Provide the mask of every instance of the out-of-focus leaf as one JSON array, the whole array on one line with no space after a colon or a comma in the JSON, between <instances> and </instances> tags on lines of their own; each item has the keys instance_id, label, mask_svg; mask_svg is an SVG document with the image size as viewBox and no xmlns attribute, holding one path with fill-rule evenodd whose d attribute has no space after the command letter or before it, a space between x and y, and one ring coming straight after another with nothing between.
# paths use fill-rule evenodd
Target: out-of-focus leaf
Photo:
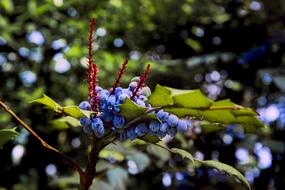
<instances>
[{"instance_id":1,"label":"out-of-focus leaf","mask_svg":"<svg viewBox=\"0 0 285 190\"><path fill-rule=\"evenodd\" d=\"M197 162L203 165L203 166L212 168L216 169L221 172L223 172L238 179L239 180L250 190L251 188L248 182L244 176L236 169L229 165L222 163L218 161L212 160L207 160L203 161L201 160L194 160Z\"/></svg>"},{"instance_id":2,"label":"out-of-focus leaf","mask_svg":"<svg viewBox=\"0 0 285 190\"><path fill-rule=\"evenodd\" d=\"M112 187L113 188L117 190L125 190L126 188L126 184L128 180L128 172L124 169L120 167L116 167L116 168L111 169L107 171L107 176L109 183Z\"/></svg>"},{"instance_id":3,"label":"out-of-focus leaf","mask_svg":"<svg viewBox=\"0 0 285 190\"><path fill-rule=\"evenodd\" d=\"M69 117L65 117L53 120L52 122L51 120L52 127L53 125L52 129L57 130L63 130L67 129L71 127L75 127L80 126L79 120L76 119L72 117L68 116Z\"/></svg>"},{"instance_id":4,"label":"out-of-focus leaf","mask_svg":"<svg viewBox=\"0 0 285 190\"><path fill-rule=\"evenodd\" d=\"M152 143L156 143L160 141L160 140L157 136L149 135L148 134L142 137L139 138L146 142Z\"/></svg>"},{"instance_id":5,"label":"out-of-focus leaf","mask_svg":"<svg viewBox=\"0 0 285 190\"><path fill-rule=\"evenodd\" d=\"M0 9L2 7L6 12L11 13L14 9L14 5L12 0L3 0L1 1L0 2Z\"/></svg>"},{"instance_id":6,"label":"out-of-focus leaf","mask_svg":"<svg viewBox=\"0 0 285 190\"><path fill-rule=\"evenodd\" d=\"M2 146L6 143L11 140L14 140L19 134L16 130L16 128L11 128L13 129L1 129L0 132L0 148L2 148Z\"/></svg>"},{"instance_id":7,"label":"out-of-focus leaf","mask_svg":"<svg viewBox=\"0 0 285 190\"><path fill-rule=\"evenodd\" d=\"M146 167L150 165L150 159L143 153L137 151L132 154L127 155L126 158L129 160L131 160L135 162L137 166L138 170L138 172L139 172L143 171Z\"/></svg>"},{"instance_id":8,"label":"out-of-focus leaf","mask_svg":"<svg viewBox=\"0 0 285 190\"><path fill-rule=\"evenodd\" d=\"M111 157L112 158L118 161L123 161L124 159L124 155L117 151L107 149L103 149L100 153L99 156L101 158L103 158L107 159Z\"/></svg>"},{"instance_id":9,"label":"out-of-focus leaf","mask_svg":"<svg viewBox=\"0 0 285 190\"><path fill-rule=\"evenodd\" d=\"M199 42L199 41L194 40L190 38L186 39L185 43L189 46L195 51L197 51L195 52L201 51L202 48L200 43Z\"/></svg>"}]
</instances>

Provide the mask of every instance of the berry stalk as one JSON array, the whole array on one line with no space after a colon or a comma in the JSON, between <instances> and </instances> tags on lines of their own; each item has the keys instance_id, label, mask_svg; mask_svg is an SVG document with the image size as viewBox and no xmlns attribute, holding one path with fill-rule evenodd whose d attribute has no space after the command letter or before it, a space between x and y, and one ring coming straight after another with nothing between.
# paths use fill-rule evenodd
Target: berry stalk
<instances>
[{"instance_id":1,"label":"berry stalk","mask_svg":"<svg viewBox=\"0 0 285 190\"><path fill-rule=\"evenodd\" d=\"M146 68L144 73L140 76L140 79L135 89L134 90L132 95L131 97L132 101L137 94L140 88L142 88L150 71L150 64L148 64Z\"/></svg>"}]
</instances>

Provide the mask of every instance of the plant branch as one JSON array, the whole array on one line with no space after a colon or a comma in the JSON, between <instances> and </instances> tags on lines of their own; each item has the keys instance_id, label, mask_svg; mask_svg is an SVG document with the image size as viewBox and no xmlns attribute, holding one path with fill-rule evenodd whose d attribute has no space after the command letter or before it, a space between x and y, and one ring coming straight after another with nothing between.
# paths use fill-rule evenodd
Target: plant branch
<instances>
[{"instance_id":1,"label":"plant branch","mask_svg":"<svg viewBox=\"0 0 285 190\"><path fill-rule=\"evenodd\" d=\"M65 159L69 165L70 165L75 169L76 169L80 176L81 179L83 176L83 172L79 165L72 160L67 156L55 148L50 145L46 142L30 127L14 113L5 103L0 100L0 104L4 111L5 111L11 115L17 122L18 123L24 128L34 137L40 142L42 146L51 151L54 152Z\"/></svg>"}]
</instances>

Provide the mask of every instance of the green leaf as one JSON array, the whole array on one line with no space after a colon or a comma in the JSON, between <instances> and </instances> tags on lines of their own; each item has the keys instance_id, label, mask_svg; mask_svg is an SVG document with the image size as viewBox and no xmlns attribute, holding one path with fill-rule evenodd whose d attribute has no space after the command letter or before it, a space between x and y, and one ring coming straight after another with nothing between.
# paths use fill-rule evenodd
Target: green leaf
<instances>
[{"instance_id":1,"label":"green leaf","mask_svg":"<svg viewBox=\"0 0 285 190\"><path fill-rule=\"evenodd\" d=\"M78 119L82 117L86 117L86 114L83 112L82 111L78 106L65 106L67 107L63 107L62 110L64 113L74 118L77 118Z\"/></svg>"},{"instance_id":2,"label":"green leaf","mask_svg":"<svg viewBox=\"0 0 285 190\"><path fill-rule=\"evenodd\" d=\"M173 153L181 155L183 159L186 158L187 158L193 163L194 163L194 159L191 153L188 152L182 149L176 148L172 148L169 150Z\"/></svg>"},{"instance_id":3,"label":"green leaf","mask_svg":"<svg viewBox=\"0 0 285 190\"><path fill-rule=\"evenodd\" d=\"M32 101L29 103L37 103L45 105L49 108L55 110L53 111L57 112L61 113L62 111L62 106L61 106L52 99L46 95L44 94L43 93L43 97Z\"/></svg>"},{"instance_id":4,"label":"green leaf","mask_svg":"<svg viewBox=\"0 0 285 190\"><path fill-rule=\"evenodd\" d=\"M194 163L194 159L191 153L188 152L182 149L176 148L169 148L164 144L161 142L154 144L157 145L157 146L167 150L172 153L181 155L183 159L186 158L187 158L193 163Z\"/></svg>"},{"instance_id":5,"label":"green leaf","mask_svg":"<svg viewBox=\"0 0 285 190\"><path fill-rule=\"evenodd\" d=\"M146 142L152 143L156 143L160 141L160 140L157 136L146 134L148 135L146 135L142 137L140 137L140 139Z\"/></svg>"},{"instance_id":6,"label":"green leaf","mask_svg":"<svg viewBox=\"0 0 285 190\"><path fill-rule=\"evenodd\" d=\"M147 108L140 106L139 106L132 101L131 99L127 98L124 103L120 105L120 115L124 116L127 120L128 121L129 121L142 115L146 113L147 109Z\"/></svg>"},{"instance_id":7,"label":"green leaf","mask_svg":"<svg viewBox=\"0 0 285 190\"><path fill-rule=\"evenodd\" d=\"M71 127L75 127L80 126L79 120L76 119L72 117L68 116L66 117L65 117L57 119L51 121L51 123L53 127L50 129L55 130L63 130L67 129Z\"/></svg>"},{"instance_id":8,"label":"green leaf","mask_svg":"<svg viewBox=\"0 0 285 190\"><path fill-rule=\"evenodd\" d=\"M176 107L189 108L206 108L210 106L213 102L212 100L208 98L199 90L183 90L166 87L170 90L173 100L174 100L174 104Z\"/></svg>"},{"instance_id":9,"label":"green leaf","mask_svg":"<svg viewBox=\"0 0 285 190\"><path fill-rule=\"evenodd\" d=\"M154 92L152 92L152 93L148 99L148 102L154 107L158 106L162 106L173 105L174 102L171 96L171 95L170 91L167 88L160 86L158 83L155 88Z\"/></svg>"},{"instance_id":10,"label":"green leaf","mask_svg":"<svg viewBox=\"0 0 285 190\"><path fill-rule=\"evenodd\" d=\"M185 117L187 116L194 117L194 119L198 119L210 122L217 126L217 125L238 124L243 126L247 132L255 132L257 128L264 127L264 124L256 117L257 113L251 109L240 106L235 104L229 100L221 100L223 101L213 102L208 108L179 108L175 107L171 108L166 108L165 111L172 113L180 117Z\"/></svg>"},{"instance_id":11,"label":"green leaf","mask_svg":"<svg viewBox=\"0 0 285 190\"><path fill-rule=\"evenodd\" d=\"M245 177L236 169L229 165L222 163L218 161L212 160L206 160L204 161L200 160L196 160L195 158L195 161L201 163L203 166L212 168L217 169L217 170L225 173L236 178L242 182L248 189L251 189L249 184Z\"/></svg>"},{"instance_id":12,"label":"green leaf","mask_svg":"<svg viewBox=\"0 0 285 190\"><path fill-rule=\"evenodd\" d=\"M11 140L14 140L19 134L16 130L16 126L15 128L9 129L1 129L0 132L0 148L2 148L2 146L6 143Z\"/></svg>"},{"instance_id":13,"label":"green leaf","mask_svg":"<svg viewBox=\"0 0 285 190\"><path fill-rule=\"evenodd\" d=\"M78 119L82 117L89 117L92 112L90 111L82 110L77 106L67 106L63 107L57 103L49 97L47 95L43 94L43 97L32 101L29 103L39 103L45 105L50 109L51 109L56 112L62 114L73 117L74 118Z\"/></svg>"}]
</instances>

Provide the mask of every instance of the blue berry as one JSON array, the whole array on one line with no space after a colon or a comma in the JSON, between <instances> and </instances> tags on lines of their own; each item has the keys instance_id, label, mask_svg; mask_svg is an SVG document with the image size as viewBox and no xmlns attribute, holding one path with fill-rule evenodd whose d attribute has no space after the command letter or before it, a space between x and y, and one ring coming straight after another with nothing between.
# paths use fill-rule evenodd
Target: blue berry
<instances>
[{"instance_id":1,"label":"blue berry","mask_svg":"<svg viewBox=\"0 0 285 190\"><path fill-rule=\"evenodd\" d=\"M159 131L160 127L160 123L157 121L151 121L149 127L151 131L155 132Z\"/></svg>"},{"instance_id":2,"label":"blue berry","mask_svg":"<svg viewBox=\"0 0 285 190\"><path fill-rule=\"evenodd\" d=\"M117 104L116 106L113 106L113 110L116 112L120 112L120 108Z\"/></svg>"},{"instance_id":3,"label":"blue berry","mask_svg":"<svg viewBox=\"0 0 285 190\"><path fill-rule=\"evenodd\" d=\"M128 95L126 96L130 98L132 95L132 91L131 91L128 89L123 89L122 93Z\"/></svg>"},{"instance_id":4,"label":"blue berry","mask_svg":"<svg viewBox=\"0 0 285 190\"><path fill-rule=\"evenodd\" d=\"M137 99L136 102L136 104L140 106L145 107L145 102L141 101L143 100Z\"/></svg>"},{"instance_id":5,"label":"blue berry","mask_svg":"<svg viewBox=\"0 0 285 190\"><path fill-rule=\"evenodd\" d=\"M121 116L117 115L115 115L113 121L113 125L117 128L122 128L124 126L125 122L125 118Z\"/></svg>"},{"instance_id":6,"label":"blue berry","mask_svg":"<svg viewBox=\"0 0 285 190\"><path fill-rule=\"evenodd\" d=\"M83 101L79 104L79 108L83 110L90 110L91 108L91 106L88 101Z\"/></svg>"},{"instance_id":7,"label":"blue berry","mask_svg":"<svg viewBox=\"0 0 285 190\"><path fill-rule=\"evenodd\" d=\"M80 124L83 126L89 126L91 124L91 120L89 118L85 117L81 118L80 119Z\"/></svg>"},{"instance_id":8,"label":"blue berry","mask_svg":"<svg viewBox=\"0 0 285 190\"><path fill-rule=\"evenodd\" d=\"M165 133L165 131L166 133L169 127L169 125L165 122L163 123L161 123L160 126L160 131Z\"/></svg>"},{"instance_id":9,"label":"blue berry","mask_svg":"<svg viewBox=\"0 0 285 190\"><path fill-rule=\"evenodd\" d=\"M98 93L100 94L103 90L103 88L99 86L97 86L95 87Z\"/></svg>"},{"instance_id":10,"label":"blue berry","mask_svg":"<svg viewBox=\"0 0 285 190\"><path fill-rule=\"evenodd\" d=\"M124 130L120 133L120 138L119 136L120 141L124 141L127 140L128 136L127 138L127 132L128 131Z\"/></svg>"},{"instance_id":11,"label":"blue berry","mask_svg":"<svg viewBox=\"0 0 285 190\"><path fill-rule=\"evenodd\" d=\"M175 115L171 114L168 118L167 121L168 125L173 126L171 127L176 126L177 126L178 122L179 122L179 118Z\"/></svg>"},{"instance_id":12,"label":"blue berry","mask_svg":"<svg viewBox=\"0 0 285 190\"><path fill-rule=\"evenodd\" d=\"M103 116L102 116L104 121L107 122L111 122L113 119L113 113L110 111L105 111L104 113L103 111Z\"/></svg>"},{"instance_id":13,"label":"blue berry","mask_svg":"<svg viewBox=\"0 0 285 190\"><path fill-rule=\"evenodd\" d=\"M127 133L127 135L128 139L133 140L137 137L136 133L135 132L135 128L131 127L132 128L128 128Z\"/></svg>"},{"instance_id":14,"label":"blue berry","mask_svg":"<svg viewBox=\"0 0 285 190\"><path fill-rule=\"evenodd\" d=\"M143 95L141 95L137 98L142 101L146 101L147 99L147 97Z\"/></svg>"},{"instance_id":15,"label":"blue berry","mask_svg":"<svg viewBox=\"0 0 285 190\"><path fill-rule=\"evenodd\" d=\"M99 118L93 118L92 121L91 126L94 133L98 138L102 138L104 136L105 132L104 126L102 120Z\"/></svg>"},{"instance_id":16,"label":"blue berry","mask_svg":"<svg viewBox=\"0 0 285 190\"><path fill-rule=\"evenodd\" d=\"M127 97L130 97L126 94L125 93L121 94L118 98L117 103L120 104L124 103Z\"/></svg>"},{"instance_id":17,"label":"blue berry","mask_svg":"<svg viewBox=\"0 0 285 190\"><path fill-rule=\"evenodd\" d=\"M160 138L161 138L161 139L165 137L167 133L166 132L158 131L156 135Z\"/></svg>"},{"instance_id":18,"label":"blue berry","mask_svg":"<svg viewBox=\"0 0 285 190\"><path fill-rule=\"evenodd\" d=\"M108 101L108 105L114 106L116 103L116 99L114 95L110 95L108 98L107 103Z\"/></svg>"},{"instance_id":19,"label":"blue berry","mask_svg":"<svg viewBox=\"0 0 285 190\"><path fill-rule=\"evenodd\" d=\"M146 124L145 123L142 123L138 124L135 128L135 133L138 134L136 135L140 137L144 135L145 135L145 134L148 130L148 128Z\"/></svg>"},{"instance_id":20,"label":"blue berry","mask_svg":"<svg viewBox=\"0 0 285 190\"><path fill-rule=\"evenodd\" d=\"M180 119L178 123L177 128L178 132L183 133L187 131L187 122L184 120Z\"/></svg>"},{"instance_id":21,"label":"blue berry","mask_svg":"<svg viewBox=\"0 0 285 190\"><path fill-rule=\"evenodd\" d=\"M169 113L167 112L162 111L164 110L159 110L157 113L158 120L159 119L162 121L167 121L168 117L169 117Z\"/></svg>"},{"instance_id":22,"label":"blue berry","mask_svg":"<svg viewBox=\"0 0 285 190\"><path fill-rule=\"evenodd\" d=\"M115 90L115 97L117 98L123 93L123 89L121 87L117 87Z\"/></svg>"}]
</instances>

